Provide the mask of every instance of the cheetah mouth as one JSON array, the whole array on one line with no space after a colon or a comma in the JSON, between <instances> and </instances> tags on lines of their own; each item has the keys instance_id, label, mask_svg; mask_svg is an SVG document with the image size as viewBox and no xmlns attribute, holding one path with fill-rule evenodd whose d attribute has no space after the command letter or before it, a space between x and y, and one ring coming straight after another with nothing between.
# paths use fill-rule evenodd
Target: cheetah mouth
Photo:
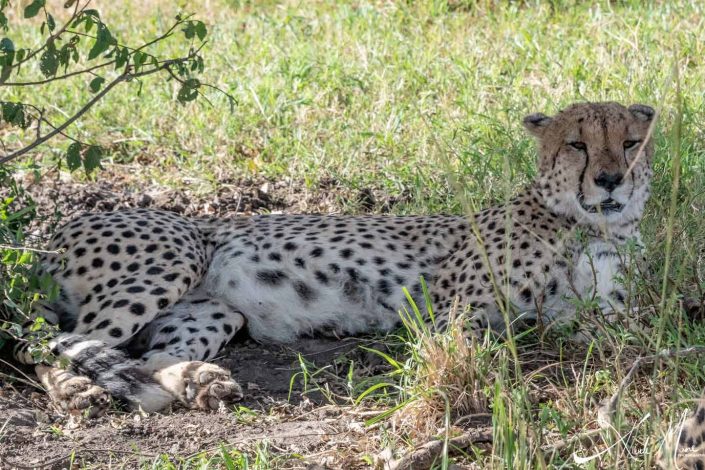
<instances>
[{"instance_id":1,"label":"cheetah mouth","mask_svg":"<svg viewBox=\"0 0 705 470\"><path fill-rule=\"evenodd\" d=\"M621 212L624 207L624 204L620 203L615 200L611 198L606 199L599 204L589 205L584 202L584 196L581 192L578 196L578 200L582 208L587 212L593 214L599 213L604 214L616 213Z\"/></svg>"}]
</instances>

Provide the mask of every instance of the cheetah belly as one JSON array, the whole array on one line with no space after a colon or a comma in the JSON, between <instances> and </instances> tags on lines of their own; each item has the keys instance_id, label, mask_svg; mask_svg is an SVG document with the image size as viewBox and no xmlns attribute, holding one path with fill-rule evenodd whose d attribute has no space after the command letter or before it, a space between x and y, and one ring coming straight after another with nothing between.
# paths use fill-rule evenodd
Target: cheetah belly
<instances>
[{"instance_id":1,"label":"cheetah belly","mask_svg":"<svg viewBox=\"0 0 705 470\"><path fill-rule=\"evenodd\" d=\"M329 268L330 264L340 264L338 260L322 258L307 258L305 270L294 263L294 256L288 256L277 262L244 263L239 259L215 255L203 285L210 294L224 300L241 312L246 317L249 333L256 340L265 339L280 342L292 341L300 336L319 332L347 335L376 330L387 331L394 327L400 319L398 309L405 299L401 286L385 286L379 290L380 277L377 270L370 266L360 266L348 269L341 266L337 273ZM406 272L409 280L418 279L420 271Z\"/></svg>"}]
</instances>

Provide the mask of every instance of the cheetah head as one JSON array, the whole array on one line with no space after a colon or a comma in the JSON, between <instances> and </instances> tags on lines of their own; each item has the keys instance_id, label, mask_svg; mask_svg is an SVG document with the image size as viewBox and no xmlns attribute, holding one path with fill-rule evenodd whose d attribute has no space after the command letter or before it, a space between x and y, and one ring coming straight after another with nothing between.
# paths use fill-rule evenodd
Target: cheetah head
<instances>
[{"instance_id":1,"label":"cheetah head","mask_svg":"<svg viewBox=\"0 0 705 470\"><path fill-rule=\"evenodd\" d=\"M653 153L652 139L648 138L650 126L655 114L654 109L648 106L636 104L626 108L616 102L575 104L551 117L539 113L527 116L524 120L524 127L538 139L539 159L539 173L538 182L546 204L556 213L595 225L631 222L640 219L649 193L649 183L652 175L651 164Z\"/></svg>"}]
</instances>

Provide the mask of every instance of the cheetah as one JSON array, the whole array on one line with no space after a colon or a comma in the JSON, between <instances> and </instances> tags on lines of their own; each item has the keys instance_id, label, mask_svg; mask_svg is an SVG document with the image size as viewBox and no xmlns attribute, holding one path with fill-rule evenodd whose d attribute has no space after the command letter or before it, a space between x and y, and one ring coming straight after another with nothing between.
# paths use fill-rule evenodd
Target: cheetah
<instances>
[{"instance_id":1,"label":"cheetah","mask_svg":"<svg viewBox=\"0 0 705 470\"><path fill-rule=\"evenodd\" d=\"M703 395L689 418L680 425L674 426L668 434L663 446L659 452L658 463L661 468L668 469L675 468L685 470L705 470L705 395Z\"/></svg>"},{"instance_id":2,"label":"cheetah","mask_svg":"<svg viewBox=\"0 0 705 470\"><path fill-rule=\"evenodd\" d=\"M446 327L452 306L461 306L468 334L484 334L488 329L506 333L508 316L559 324L576 320L576 299L587 296L611 319L624 308L625 290L619 280L626 261L619 251L631 243L640 245L639 224L649 193L653 147L650 137L655 112L650 106L609 103L577 103L554 115L530 114L522 122L538 144L538 178L513 199L467 217L438 215L420 216L257 215L218 220L190 219L165 211L142 209L85 214L66 224L54 236L42 264L60 286L59 298L37 312L63 332L50 341L51 350L67 366L37 365L36 372L57 405L65 410L100 415L112 397L129 406L153 413L177 401L192 409L212 410L244 395L229 371L208 362L244 327L255 341L280 344L310 334L352 335L393 329L400 324L399 310L408 306L403 286L418 305L424 305L424 281L428 285L434 313L428 320L436 330ZM17 358L30 362L22 347Z\"/></svg>"}]
</instances>

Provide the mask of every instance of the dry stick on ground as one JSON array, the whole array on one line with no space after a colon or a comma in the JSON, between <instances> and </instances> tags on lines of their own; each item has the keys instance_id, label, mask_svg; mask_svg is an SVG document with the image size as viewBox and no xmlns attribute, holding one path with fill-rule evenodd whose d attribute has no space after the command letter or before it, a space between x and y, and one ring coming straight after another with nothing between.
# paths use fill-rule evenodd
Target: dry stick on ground
<instances>
[{"instance_id":1,"label":"dry stick on ground","mask_svg":"<svg viewBox=\"0 0 705 470\"><path fill-rule=\"evenodd\" d=\"M427 469L431 467L434 462L438 460L441 456L446 443L444 439L440 439L427 442L399 459L391 461L385 464L384 470L412 470ZM487 429L483 430L474 430L452 438L447 441L449 452L466 449L477 444L489 444L493 442L493 434L492 429Z\"/></svg>"},{"instance_id":2,"label":"dry stick on ground","mask_svg":"<svg viewBox=\"0 0 705 470\"><path fill-rule=\"evenodd\" d=\"M705 352L705 346L692 346L684 349L665 349L656 354L638 357L634 362L627 374L622 380L616 392L605 402L598 408L598 416L597 420L600 427L604 429L612 426L612 418L617 409L622 396L624 392L632 382L636 373L644 363L651 363L657 360L677 357L681 357Z\"/></svg>"}]
</instances>

